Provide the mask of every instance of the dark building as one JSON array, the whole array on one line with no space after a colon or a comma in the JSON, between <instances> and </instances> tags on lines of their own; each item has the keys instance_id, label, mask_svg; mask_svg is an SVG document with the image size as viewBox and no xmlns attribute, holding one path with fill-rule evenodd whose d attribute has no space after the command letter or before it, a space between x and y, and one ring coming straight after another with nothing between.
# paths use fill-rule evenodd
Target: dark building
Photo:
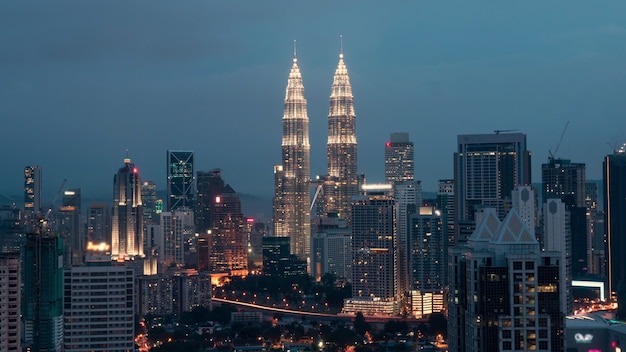
<instances>
[{"instance_id":1,"label":"dark building","mask_svg":"<svg viewBox=\"0 0 626 352\"><path fill-rule=\"evenodd\" d=\"M180 207L184 207L193 209L194 205L194 155L193 151L176 151L168 150L166 155L167 161L167 211L172 211Z\"/></svg>"},{"instance_id":2,"label":"dark building","mask_svg":"<svg viewBox=\"0 0 626 352\"><path fill-rule=\"evenodd\" d=\"M198 201L196 209L196 213L201 219L195 223L198 231L198 268L201 272L205 270L218 273L228 273L232 275L247 275L247 241L243 216L239 197L230 185L224 183L219 169L215 169L207 173L203 172L198 172Z\"/></svg>"},{"instance_id":3,"label":"dark building","mask_svg":"<svg viewBox=\"0 0 626 352\"><path fill-rule=\"evenodd\" d=\"M608 264L607 272L608 280L608 289L611 295L616 294L618 302L626 302L626 151L623 146L613 154L605 157L603 164L604 196L604 201L606 232L607 239L606 240ZM626 319L626 304L619 304L617 314L619 319Z\"/></svg>"},{"instance_id":4,"label":"dark building","mask_svg":"<svg viewBox=\"0 0 626 352\"><path fill-rule=\"evenodd\" d=\"M454 156L455 236L455 244L464 243L472 233L475 227L474 213L483 208L495 208L500 219L506 215L510 201L510 194L517 185L531 185L531 153L527 150L526 135L521 133L502 133L496 130L494 134L464 135L459 135L457 144L458 148Z\"/></svg>"},{"instance_id":5,"label":"dark building","mask_svg":"<svg viewBox=\"0 0 626 352\"><path fill-rule=\"evenodd\" d=\"M572 246L571 259L572 276L577 277L581 277L587 274L589 265L588 261L590 250L590 242L588 230L588 221L592 221L587 217L587 207L585 202L586 196L586 179L585 174L586 168L584 163L571 163L571 161L566 159L557 159L550 157L547 164L542 164L542 200L544 204L550 199L560 199L565 205L566 211L569 211L569 226Z\"/></svg>"},{"instance_id":6,"label":"dark building","mask_svg":"<svg viewBox=\"0 0 626 352\"><path fill-rule=\"evenodd\" d=\"M225 184L221 176L221 169L214 169L210 171L197 171L197 200L195 212L196 230L197 233L202 234L213 228L213 215L215 211L215 198L220 195L224 188Z\"/></svg>"},{"instance_id":7,"label":"dark building","mask_svg":"<svg viewBox=\"0 0 626 352\"><path fill-rule=\"evenodd\" d=\"M560 268L561 253L541 250L539 243L531 234L524 222L515 209L511 210L501 223L494 209L484 209L479 223L466 245L450 248L450 283L448 309L448 338L450 351L482 352L495 351L565 351L564 340L564 314L561 303L565 298L566 292Z\"/></svg>"},{"instance_id":8,"label":"dark building","mask_svg":"<svg viewBox=\"0 0 626 352\"><path fill-rule=\"evenodd\" d=\"M23 258L24 267L29 269L23 271L22 318L23 322L25 343L23 347L30 347L32 351L62 351L63 340L63 241L61 237L48 232L42 229L40 233L32 233L27 235L27 242L24 249Z\"/></svg>"},{"instance_id":9,"label":"dark building","mask_svg":"<svg viewBox=\"0 0 626 352\"><path fill-rule=\"evenodd\" d=\"M307 275L307 265L306 261L298 259L295 255L290 254L290 237L263 237L263 274L266 276L277 277L277 278L289 276L302 276Z\"/></svg>"}]
</instances>

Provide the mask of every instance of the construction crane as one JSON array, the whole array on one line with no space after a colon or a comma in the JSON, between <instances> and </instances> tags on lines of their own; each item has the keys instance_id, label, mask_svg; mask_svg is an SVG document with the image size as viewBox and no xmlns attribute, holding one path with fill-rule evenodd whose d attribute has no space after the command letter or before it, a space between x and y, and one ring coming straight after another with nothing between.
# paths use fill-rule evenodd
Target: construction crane
<instances>
[{"instance_id":1,"label":"construction crane","mask_svg":"<svg viewBox=\"0 0 626 352\"><path fill-rule=\"evenodd\" d=\"M317 186L316 191L313 198L312 203L311 201L310 211L312 211L313 207L314 207L317 199L319 195L323 190L323 184L322 186L321 184Z\"/></svg>"},{"instance_id":2,"label":"construction crane","mask_svg":"<svg viewBox=\"0 0 626 352\"><path fill-rule=\"evenodd\" d=\"M494 130L495 135L496 134L499 134L503 132L514 132L518 130L519 129L506 129L504 130Z\"/></svg>"},{"instance_id":3,"label":"construction crane","mask_svg":"<svg viewBox=\"0 0 626 352\"><path fill-rule=\"evenodd\" d=\"M47 221L48 218L53 209L54 205L54 204L60 195L67 181L67 179L64 179L58 189L56 193L53 197L50 203L50 206L47 211L44 217L45 220Z\"/></svg>"},{"instance_id":4,"label":"construction crane","mask_svg":"<svg viewBox=\"0 0 626 352\"><path fill-rule=\"evenodd\" d=\"M549 154L549 158L550 160L554 160L564 136L570 122L568 120L562 132L553 154L550 150L548 150Z\"/></svg>"}]
</instances>

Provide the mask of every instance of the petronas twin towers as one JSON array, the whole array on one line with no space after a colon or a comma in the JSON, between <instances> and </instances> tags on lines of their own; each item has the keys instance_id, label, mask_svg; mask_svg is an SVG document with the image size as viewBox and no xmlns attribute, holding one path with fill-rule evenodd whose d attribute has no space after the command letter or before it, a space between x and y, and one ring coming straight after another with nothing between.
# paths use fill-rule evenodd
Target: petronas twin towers
<instances>
[{"instance_id":1,"label":"petronas twin towers","mask_svg":"<svg viewBox=\"0 0 626 352\"><path fill-rule=\"evenodd\" d=\"M274 167L275 184L274 211L274 235L280 237L291 237L291 252L303 260L309 256L311 225L311 187L309 129L309 119L307 113L307 102L304 96L304 87L294 48L293 64L289 76L284 104L282 148L282 164ZM324 212L333 212L350 221L350 205L352 197L358 194L357 151L354 104L354 99L347 69L343 59L343 50L341 50L331 90L328 120L328 140L327 147L328 175L324 177L323 191L320 202L323 206Z\"/></svg>"}]
</instances>

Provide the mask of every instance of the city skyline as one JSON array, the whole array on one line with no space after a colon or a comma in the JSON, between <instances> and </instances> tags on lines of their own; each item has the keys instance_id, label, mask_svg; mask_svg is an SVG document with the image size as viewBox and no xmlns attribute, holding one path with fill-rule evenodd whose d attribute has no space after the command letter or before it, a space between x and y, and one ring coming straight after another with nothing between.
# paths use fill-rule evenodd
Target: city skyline
<instances>
[{"instance_id":1,"label":"city skyline","mask_svg":"<svg viewBox=\"0 0 626 352\"><path fill-rule=\"evenodd\" d=\"M0 115L5 123L1 146L20 150L7 156L0 182L0 195L22 198L24 166L42 166L44 201L49 200L66 177L68 188L81 188L85 197L111 197L111 174L117 169L126 149L146 180L155 181L160 191L167 186L162 157L164 150L194 150L197 171L220 168L240 193L271 197L273 189L272 166L279 162L285 67L290 63L293 39L298 40L298 56L309 107L312 176L326 174L326 143L329 89L342 34L355 98L360 159L358 169L371 184L384 181L384 145L392 132L408 132L415 144L415 178L422 181L424 191L435 191L438 179L452 178L456 135L486 133L499 129L514 129L528 136L528 148L533 154L533 183L540 182L540 165L559 144L558 157L586 163L588 180L602 179L602 158L625 140L620 124L626 107L624 99L626 20L621 17L626 5L617 3L595 8L582 1L569 2L565 16L562 6L531 1L523 4L460 4L451 13L447 5L403 2L385 6L356 6L351 2L336 4L291 4L285 9L251 3L244 6L195 2L185 8L164 2L117 4L62 1L52 4L0 3L0 44L7 49L0 56ZM560 144L559 138L567 121L571 122Z\"/></svg>"}]
</instances>

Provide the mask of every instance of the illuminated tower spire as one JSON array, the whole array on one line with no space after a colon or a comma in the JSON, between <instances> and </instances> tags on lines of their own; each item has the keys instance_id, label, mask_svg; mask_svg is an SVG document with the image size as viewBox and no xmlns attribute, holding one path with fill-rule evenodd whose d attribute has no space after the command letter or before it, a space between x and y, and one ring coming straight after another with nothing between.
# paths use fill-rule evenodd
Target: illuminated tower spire
<instances>
[{"instance_id":1,"label":"illuminated tower spire","mask_svg":"<svg viewBox=\"0 0 626 352\"><path fill-rule=\"evenodd\" d=\"M350 220L350 206L352 197L358 194L357 155L356 124L356 117L354 109L354 99L347 69L344 61L342 37L341 39L339 61L335 73L331 91L328 124L328 142L327 147L328 175L336 179L336 190L332 200L327 200L327 202L335 204L335 208L340 217ZM331 195L325 195L327 199Z\"/></svg>"},{"instance_id":2,"label":"illuminated tower spire","mask_svg":"<svg viewBox=\"0 0 626 352\"><path fill-rule=\"evenodd\" d=\"M295 40L294 43L294 55L292 67L289 75L284 103L282 148L282 164L274 169L281 172L275 176L274 223L275 236L291 237L291 253L305 259L309 254L310 226L310 193L309 189L310 181L310 155L309 132L309 121L307 113L307 102L304 96L304 88L300 71L297 62Z\"/></svg>"}]
</instances>

